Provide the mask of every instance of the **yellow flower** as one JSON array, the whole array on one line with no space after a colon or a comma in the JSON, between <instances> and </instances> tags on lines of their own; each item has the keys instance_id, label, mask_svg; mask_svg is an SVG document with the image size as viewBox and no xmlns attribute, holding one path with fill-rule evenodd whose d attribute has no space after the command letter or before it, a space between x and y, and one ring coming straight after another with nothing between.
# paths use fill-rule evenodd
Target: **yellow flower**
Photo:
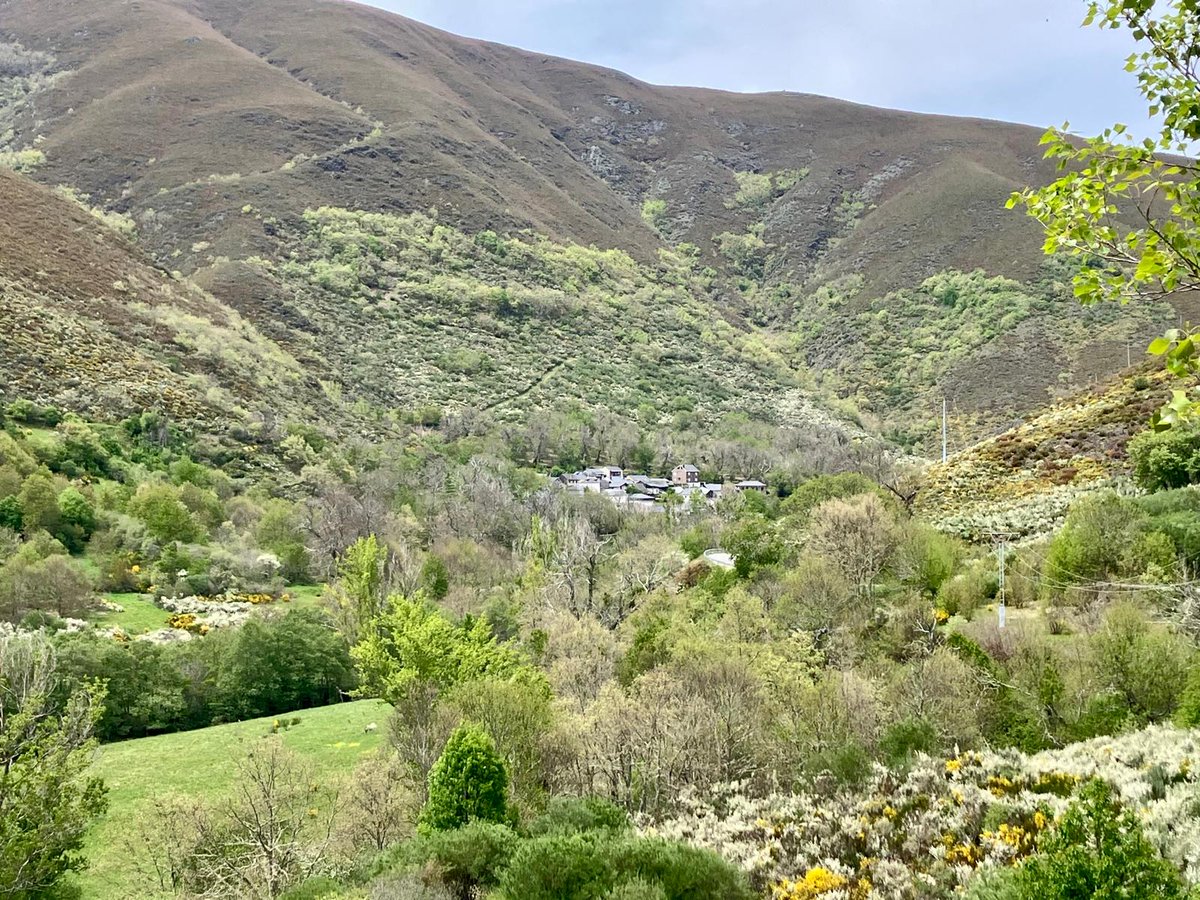
<instances>
[{"instance_id":1,"label":"yellow flower","mask_svg":"<svg viewBox=\"0 0 1200 900\"><path fill-rule=\"evenodd\" d=\"M948 773L955 773L959 771L961 767L961 761L957 758L946 760L945 768Z\"/></svg>"},{"instance_id":2,"label":"yellow flower","mask_svg":"<svg viewBox=\"0 0 1200 900\"><path fill-rule=\"evenodd\" d=\"M845 887L848 883L846 878L823 867L814 867L807 872L802 880L794 882L784 880L774 886L772 892L776 900L810 900Z\"/></svg>"},{"instance_id":3,"label":"yellow flower","mask_svg":"<svg viewBox=\"0 0 1200 900\"><path fill-rule=\"evenodd\" d=\"M141 570L140 565L134 564L136 565L131 566L130 570L132 574L139 574Z\"/></svg>"}]
</instances>

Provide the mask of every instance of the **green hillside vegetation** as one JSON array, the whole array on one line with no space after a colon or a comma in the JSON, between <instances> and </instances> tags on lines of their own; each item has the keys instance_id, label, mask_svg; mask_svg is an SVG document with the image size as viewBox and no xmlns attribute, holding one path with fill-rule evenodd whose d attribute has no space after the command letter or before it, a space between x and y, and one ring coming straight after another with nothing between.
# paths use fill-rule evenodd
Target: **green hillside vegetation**
<instances>
[{"instance_id":1,"label":"green hillside vegetation","mask_svg":"<svg viewBox=\"0 0 1200 900\"><path fill-rule=\"evenodd\" d=\"M942 397L951 400L951 430L959 449L1011 422L1014 414L1040 410L1054 400L1069 395L1106 370L1103 362L1124 364L1126 352L1139 361L1151 339L1176 320L1172 305L1159 300L1124 309L1112 304L1083 308L1071 300L1067 268L1055 260L1034 285L983 273L940 272L915 287L870 300L858 278L834 282L797 304L791 339L824 392L850 400L857 409L879 421L881 430L895 441L931 456L935 453Z\"/></svg>"},{"instance_id":2,"label":"green hillside vegetation","mask_svg":"<svg viewBox=\"0 0 1200 900\"><path fill-rule=\"evenodd\" d=\"M328 209L306 212L307 231L297 252L278 266L263 262L317 330L320 356L343 368L333 374L356 395L412 413L426 405L449 411L471 408L494 411L497 420L528 420L529 412L578 403L653 424L684 408L710 423L735 410L765 421L785 421L774 399L761 390L766 383L786 390L801 383L782 359L758 339L713 316L703 300L704 279L691 258L664 252L659 267L642 266L623 252L558 245L541 238L515 239L484 232L472 237L421 213L402 217Z\"/></svg>"},{"instance_id":3,"label":"green hillside vegetation","mask_svg":"<svg viewBox=\"0 0 1200 900\"><path fill-rule=\"evenodd\" d=\"M1079 178L1144 178L1137 147L1024 197L1072 259L1041 259L1036 223L1005 213L1002 198L1054 173L1024 126L878 110L789 92L747 96L642 84L619 73L453 36L367 6L311 0L300 25L289 0L0 0L0 829L0 895L227 900L763 900L1181 898L1200 892L1200 623L1192 574L1200 560L1200 429L1188 424L1196 344L1182 329L1159 341L1167 370L1140 358L1147 337L1199 308L1170 269L1196 236L1125 240L1146 256L1132 280L1151 294L1138 307L1077 307L1071 292L1119 294L1127 279L1104 261L1125 210L1077 203ZM948 400L950 458L932 464L939 406ZM1141 85L1198 95L1150 65ZM1196 46L1195 17L1178 6L1181 45ZM1111 23L1150 13L1112 0ZM1163 127L1195 129L1185 101Z\"/></svg>"},{"instance_id":4,"label":"green hillside vegetation","mask_svg":"<svg viewBox=\"0 0 1200 900\"><path fill-rule=\"evenodd\" d=\"M22 1L9 4L0 81L0 150L40 155L30 175L57 189L63 203L132 237L154 265L194 279L160 292L135 374L119 371L127 299L151 302L139 276L106 272L69 314L55 303L59 267L39 263L12 280L25 314L7 331L18 359L48 358L51 373L70 367L97 386L94 393L24 377L25 364L6 372L16 395L74 408L90 418L162 395L180 414L225 426L219 408L253 424L275 404L282 417L385 437L392 415L433 420L438 408L493 411L510 423L518 410L599 408L629 420L660 425L672 404L695 404L708 426L735 405L768 422L829 424L819 411L831 405L923 453L940 398L955 398L954 425L966 442L986 436L1056 397L1119 370L1157 328L1193 311L1185 300L1150 306L1119 323L1102 314L1052 314L1062 292L1043 284L1037 226L1001 208L1011 191L1054 176L1050 163L1028 168L1038 135L1023 126L893 112L787 92L748 96L645 85L607 70L458 38L384 12L322 0L298 30L283 0L166 2L136 13L112 0L76 7ZM160 115L153 119L121 89L129 78L157 78ZM52 215L0 235L1 259L22 252L22 235L55 226ZM153 149L131 139L151 129L160 137ZM230 114L227 97L262 113ZM375 228L383 243L353 250ZM377 213L409 226L365 223ZM344 229L346 244L321 245Z\"/></svg>"},{"instance_id":5,"label":"green hillside vegetation","mask_svg":"<svg viewBox=\"0 0 1200 900\"><path fill-rule=\"evenodd\" d=\"M807 818L814 795L855 805L880 802L876 818L926 816L923 805L886 807L868 773L880 761L900 780L985 752L1005 752L1012 765L1037 767L1027 755L1195 715L1193 624L1175 586L1196 551L1197 506L1191 487L1130 501L1113 495L1073 506L1064 529L1048 542L1014 548L1007 573L1008 630L997 629L995 560L911 517L894 494L863 475L821 476L782 496L751 493L654 514L623 513L604 498L552 494L511 464L439 454L421 458L392 449L360 464L343 486L370 510L365 537L340 553L325 613L307 608L251 619L166 648L94 634L48 635L64 691L80 691L90 675L108 684L107 707L96 727L103 738L124 727L173 730L197 724L165 712L202 703L221 716L242 717L261 699L278 701L285 742L302 736L313 710L285 708L309 703L319 659L352 658L355 677L336 688L388 701L372 719L388 733L386 756L363 763L336 843L321 837L332 796L309 790L292 762L264 750L244 765L276 767L288 802L319 810L291 839L298 854L279 877L290 888L319 875L326 890L357 898L386 882L456 891L480 885L499 897L560 896L559 878L596 878L613 889L636 877L671 884L678 866L699 866L767 895L800 891L807 881L848 879L871 859L887 861L872 877L967 884L975 861L1024 859L1036 844L995 839L999 823L1032 836L1080 794L1081 780L1052 781L1055 806L1035 828L1039 774L1020 781L989 763L957 788L973 799L943 824L956 840L934 854L885 840L867 847L833 836L814 851L780 849L766 871L711 832L698 833L692 817L731 814L712 786L737 782L744 804L782 804L782 821ZM141 849L104 860L97 874L80 875L88 891L135 873L165 847L211 874L184 814L149 817ZM505 798L487 805L490 827L431 816L425 802L448 785L474 783L455 767L484 767ZM543 843L544 817L585 797L601 797L617 818L604 839L572 837L598 828L577 810L555 842ZM114 748L207 746L210 736L275 731L274 719L223 729L182 732ZM700 843L741 861L739 874L707 855L693 860L677 845L642 844L657 835ZM711 568L697 557L712 545L729 548L738 558L731 570ZM200 835L231 812L219 801L195 813ZM133 785L117 768L110 823ZM1173 758L1162 763L1169 785L1193 783ZM137 797L163 810L167 795L152 785L140 785ZM741 842L772 841L755 826L738 827ZM1020 810L994 803L1010 786ZM103 772L117 764L102 747ZM190 681L203 663L210 676Z\"/></svg>"}]
</instances>

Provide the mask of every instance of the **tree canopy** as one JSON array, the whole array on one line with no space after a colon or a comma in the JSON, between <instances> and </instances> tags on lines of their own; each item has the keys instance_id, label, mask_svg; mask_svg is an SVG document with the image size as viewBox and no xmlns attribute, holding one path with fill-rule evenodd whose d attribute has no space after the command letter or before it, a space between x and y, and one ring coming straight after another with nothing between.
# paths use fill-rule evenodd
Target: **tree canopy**
<instances>
[{"instance_id":1,"label":"tree canopy","mask_svg":"<svg viewBox=\"0 0 1200 900\"><path fill-rule=\"evenodd\" d=\"M1179 154L1189 153L1200 136L1200 19L1192 0L1092 0L1084 23L1108 29L1128 29L1140 46L1126 62L1160 127L1156 136L1135 140L1125 124L1116 124L1096 137L1081 139L1068 134L1069 124L1050 129L1043 137L1047 158L1055 159L1063 175L1048 186L1014 193L1008 207L1021 205L1046 228L1045 253L1078 257L1082 263L1074 277L1074 293L1084 303L1164 297L1200 289L1200 167ZM1200 329L1182 327L1170 330L1150 345L1150 353L1163 356L1171 374L1193 378L1200 374ZM1200 396L1193 389L1175 389L1171 401L1154 415L1153 426L1164 429L1200 414Z\"/></svg>"}]
</instances>

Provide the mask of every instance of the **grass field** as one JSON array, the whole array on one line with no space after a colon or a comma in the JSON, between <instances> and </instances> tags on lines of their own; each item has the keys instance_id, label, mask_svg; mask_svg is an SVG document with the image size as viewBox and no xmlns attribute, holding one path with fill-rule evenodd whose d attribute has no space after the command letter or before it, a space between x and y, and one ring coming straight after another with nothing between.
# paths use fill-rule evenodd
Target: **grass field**
<instances>
[{"instance_id":1,"label":"grass field","mask_svg":"<svg viewBox=\"0 0 1200 900\"><path fill-rule=\"evenodd\" d=\"M78 880L84 900L118 900L145 895L133 886L122 837L141 806L156 793L177 793L217 798L228 790L235 776L235 762L253 742L269 735L274 717L192 731L104 745L97 756L96 771L108 785L110 806L107 815L90 834L85 851L92 865ZM321 776L339 776L351 771L363 755L381 746L389 709L383 702L370 700L299 711L300 723L281 733L284 744L312 764ZM373 733L364 732L364 725L377 721L381 727Z\"/></svg>"},{"instance_id":2,"label":"grass field","mask_svg":"<svg viewBox=\"0 0 1200 900\"><path fill-rule=\"evenodd\" d=\"M106 593L104 598L123 607L124 611L119 613L96 609L89 617L97 625L108 627L118 626L124 629L127 634L136 635L166 627L166 621L171 613L154 605L149 594L129 593Z\"/></svg>"},{"instance_id":3,"label":"grass field","mask_svg":"<svg viewBox=\"0 0 1200 900\"><path fill-rule=\"evenodd\" d=\"M290 596L292 604L301 607L319 607L321 598L325 590L325 584L289 586L286 590Z\"/></svg>"}]
</instances>

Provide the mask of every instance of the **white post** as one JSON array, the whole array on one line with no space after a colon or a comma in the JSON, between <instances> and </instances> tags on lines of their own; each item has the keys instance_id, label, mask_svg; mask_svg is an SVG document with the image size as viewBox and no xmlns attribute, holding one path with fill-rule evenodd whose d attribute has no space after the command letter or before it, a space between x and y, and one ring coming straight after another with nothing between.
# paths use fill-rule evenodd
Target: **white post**
<instances>
[{"instance_id":1,"label":"white post","mask_svg":"<svg viewBox=\"0 0 1200 900\"><path fill-rule=\"evenodd\" d=\"M947 401L943 397L942 412L942 462L945 463L948 457L947 420Z\"/></svg>"},{"instance_id":2,"label":"white post","mask_svg":"<svg viewBox=\"0 0 1200 900\"><path fill-rule=\"evenodd\" d=\"M1006 625L1005 584L1005 561L1006 539L1002 539L999 545L999 555L998 592L999 596L998 611L998 627L1004 629Z\"/></svg>"}]
</instances>

